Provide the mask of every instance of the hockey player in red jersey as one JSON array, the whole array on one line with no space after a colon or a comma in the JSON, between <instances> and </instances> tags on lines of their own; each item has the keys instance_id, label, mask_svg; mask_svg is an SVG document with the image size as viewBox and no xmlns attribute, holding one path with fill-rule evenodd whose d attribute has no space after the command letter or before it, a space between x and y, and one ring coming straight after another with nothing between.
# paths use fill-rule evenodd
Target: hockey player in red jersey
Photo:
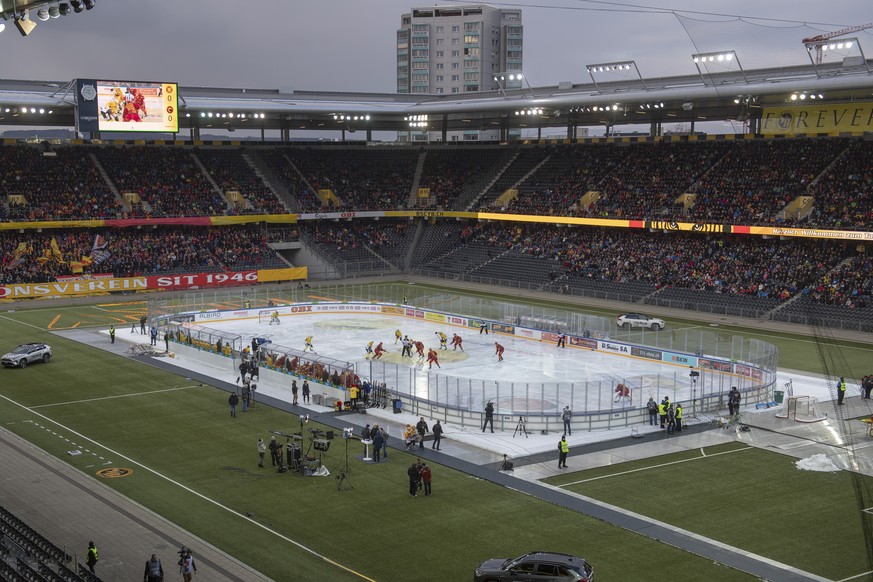
<instances>
[{"instance_id":1,"label":"hockey player in red jersey","mask_svg":"<svg viewBox=\"0 0 873 582\"><path fill-rule=\"evenodd\" d=\"M451 345L453 345L453 351L457 351L458 347L463 352L464 350L462 345L463 341L461 337L457 334L453 334L453 337L451 341Z\"/></svg>"},{"instance_id":2,"label":"hockey player in red jersey","mask_svg":"<svg viewBox=\"0 0 873 582\"><path fill-rule=\"evenodd\" d=\"M438 358L438 354L435 349L430 348L427 355L427 361L429 365L429 369L432 368L432 365L435 364L441 369Z\"/></svg>"},{"instance_id":3,"label":"hockey player in red jersey","mask_svg":"<svg viewBox=\"0 0 873 582\"><path fill-rule=\"evenodd\" d=\"M386 350L383 348L383 344L384 343L380 342L379 343L374 350L374 354L372 359L380 359L382 355Z\"/></svg>"},{"instance_id":4,"label":"hockey player in red jersey","mask_svg":"<svg viewBox=\"0 0 873 582\"><path fill-rule=\"evenodd\" d=\"M415 341L414 343L419 359L425 359L424 346L423 342L419 341Z\"/></svg>"},{"instance_id":5,"label":"hockey player in red jersey","mask_svg":"<svg viewBox=\"0 0 873 582\"><path fill-rule=\"evenodd\" d=\"M494 354L498 356L498 362L504 361L503 360L503 354L505 349L500 343L496 342L495 343L496 350Z\"/></svg>"}]
</instances>

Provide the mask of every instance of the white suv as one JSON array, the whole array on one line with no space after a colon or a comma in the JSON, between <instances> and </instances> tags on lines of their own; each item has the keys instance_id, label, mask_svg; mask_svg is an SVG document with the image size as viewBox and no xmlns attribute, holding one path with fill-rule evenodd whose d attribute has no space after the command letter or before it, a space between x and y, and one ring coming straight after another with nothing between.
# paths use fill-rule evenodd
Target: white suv
<instances>
[{"instance_id":1,"label":"white suv","mask_svg":"<svg viewBox=\"0 0 873 582\"><path fill-rule=\"evenodd\" d=\"M52 356L52 351L49 345L41 343L30 343L20 345L9 352L3 355L0 361L4 367L16 367L25 368L29 363L40 362L48 363Z\"/></svg>"},{"instance_id":2,"label":"white suv","mask_svg":"<svg viewBox=\"0 0 873 582\"><path fill-rule=\"evenodd\" d=\"M618 316L616 322L618 326L627 329L638 327L648 328L654 331L662 330L665 326L664 320L657 318L650 317L646 315L638 313L627 313Z\"/></svg>"}]
</instances>

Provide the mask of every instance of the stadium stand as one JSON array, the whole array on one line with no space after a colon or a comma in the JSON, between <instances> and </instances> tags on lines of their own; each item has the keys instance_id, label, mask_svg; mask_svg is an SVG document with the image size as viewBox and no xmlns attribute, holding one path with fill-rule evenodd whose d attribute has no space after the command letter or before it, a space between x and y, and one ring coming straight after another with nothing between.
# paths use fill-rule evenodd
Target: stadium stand
<instances>
[{"instance_id":1,"label":"stadium stand","mask_svg":"<svg viewBox=\"0 0 873 582\"><path fill-rule=\"evenodd\" d=\"M121 200L117 199L93 162L88 149L79 147L59 147L49 151L38 145L2 145L0 152L0 218L6 217L12 220L50 220L104 218L115 218L123 208ZM20 195L22 202L15 202Z\"/></svg>"},{"instance_id":2,"label":"stadium stand","mask_svg":"<svg viewBox=\"0 0 873 582\"><path fill-rule=\"evenodd\" d=\"M853 228L868 227L872 217L873 177L865 164L871 153L871 142L850 138L803 138L788 140L727 140L496 146L363 147L342 145L237 147L123 146L73 146L5 145L0 148L0 221L186 216L403 209L410 201L452 210L473 206L499 212L755 225ZM442 278L482 281L659 306L792 321L834 317L848 325L864 325L870 298L869 260L851 244L609 229L443 221L370 220L357 215L347 222L302 221L298 227L157 228L4 232L0 237L0 279L5 283L37 282L75 273L105 271L120 276L251 269L288 266L269 246L270 242L302 241L328 264L342 265L341 273L406 270ZM108 244L99 262L78 266L94 249L98 233ZM790 216L786 209L802 196L806 207ZM515 200L496 202L509 188L518 189ZM141 204L125 202L122 192L137 192ZM416 188L430 188L427 202L416 200Z\"/></svg>"},{"instance_id":3,"label":"stadium stand","mask_svg":"<svg viewBox=\"0 0 873 582\"><path fill-rule=\"evenodd\" d=\"M153 146L115 146L90 148L119 192L136 192L145 203L140 214L155 217L192 216L210 216L227 214L229 204L218 190L212 186L194 157L191 149Z\"/></svg>"},{"instance_id":4,"label":"stadium stand","mask_svg":"<svg viewBox=\"0 0 873 582\"><path fill-rule=\"evenodd\" d=\"M203 149L199 148L194 150L195 156L199 159L214 182L222 193L239 192L242 198L238 206L229 200L234 208L229 212L235 214L276 214L289 212L273 192L245 159L243 150L235 148L213 148Z\"/></svg>"},{"instance_id":5,"label":"stadium stand","mask_svg":"<svg viewBox=\"0 0 873 582\"><path fill-rule=\"evenodd\" d=\"M283 268L289 266L268 246L265 233L257 226L207 228L186 226L182 227L160 227L144 229L108 229L97 232L91 229L59 229L55 231L34 232L0 231L0 283L7 284L53 281L55 277L74 275L77 267L88 273L111 273L117 277L205 272L239 271L272 268Z\"/></svg>"},{"instance_id":6,"label":"stadium stand","mask_svg":"<svg viewBox=\"0 0 873 582\"><path fill-rule=\"evenodd\" d=\"M5 508L0 505L0 579L13 581L36 582L99 582L100 578L88 572L88 577L83 577L74 573L66 566L72 562L71 556L28 525Z\"/></svg>"}]
</instances>

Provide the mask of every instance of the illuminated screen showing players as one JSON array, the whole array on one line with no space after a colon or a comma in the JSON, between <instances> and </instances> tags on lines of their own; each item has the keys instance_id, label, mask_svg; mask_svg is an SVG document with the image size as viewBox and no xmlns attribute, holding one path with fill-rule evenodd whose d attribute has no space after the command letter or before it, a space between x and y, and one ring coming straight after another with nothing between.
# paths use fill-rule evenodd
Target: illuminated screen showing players
<instances>
[{"instance_id":1,"label":"illuminated screen showing players","mask_svg":"<svg viewBox=\"0 0 873 582\"><path fill-rule=\"evenodd\" d=\"M98 114L99 131L152 132L178 132L178 86L174 83L96 81Z\"/></svg>"}]
</instances>

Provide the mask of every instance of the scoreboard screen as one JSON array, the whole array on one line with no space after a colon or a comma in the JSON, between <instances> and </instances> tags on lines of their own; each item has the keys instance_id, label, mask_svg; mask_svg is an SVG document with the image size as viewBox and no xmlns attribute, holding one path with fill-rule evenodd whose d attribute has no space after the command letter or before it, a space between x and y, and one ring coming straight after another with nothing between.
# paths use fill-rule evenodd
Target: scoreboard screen
<instances>
[{"instance_id":1,"label":"scoreboard screen","mask_svg":"<svg viewBox=\"0 0 873 582\"><path fill-rule=\"evenodd\" d=\"M92 132L150 132L175 133L179 132L178 113L178 87L176 83L129 81L100 81L77 79L78 130Z\"/></svg>"}]
</instances>

